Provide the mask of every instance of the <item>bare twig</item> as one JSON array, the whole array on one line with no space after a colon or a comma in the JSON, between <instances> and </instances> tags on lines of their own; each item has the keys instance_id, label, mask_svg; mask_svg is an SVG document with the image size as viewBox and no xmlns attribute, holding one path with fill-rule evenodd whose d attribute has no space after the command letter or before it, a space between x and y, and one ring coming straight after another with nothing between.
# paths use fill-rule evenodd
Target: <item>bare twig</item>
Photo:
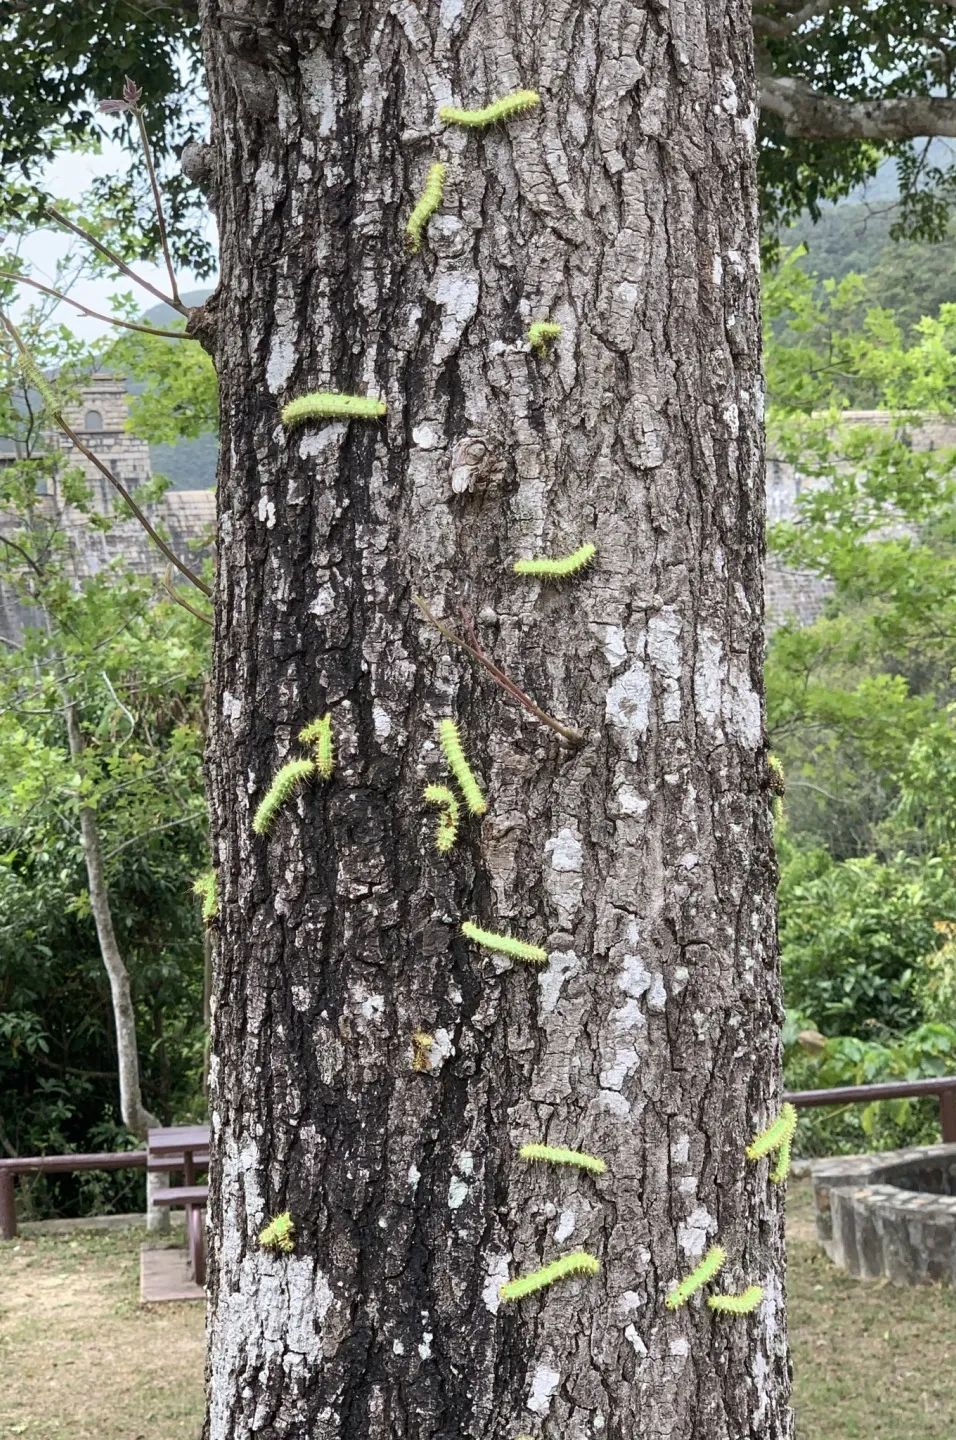
<instances>
[{"instance_id":1,"label":"bare twig","mask_svg":"<svg viewBox=\"0 0 956 1440\"><path fill-rule=\"evenodd\" d=\"M76 224L55 207L48 204L45 212L55 221L69 230L95 249L131 280L152 294L163 303L171 306L185 316L189 316L190 310L179 300L167 295L138 274L120 257L89 232Z\"/></svg>"},{"instance_id":2,"label":"bare twig","mask_svg":"<svg viewBox=\"0 0 956 1440\"><path fill-rule=\"evenodd\" d=\"M137 106L132 109L136 118L153 196L161 244L172 291L173 302L176 308L183 310L169 248L161 194L156 174L142 110Z\"/></svg>"},{"instance_id":3,"label":"bare twig","mask_svg":"<svg viewBox=\"0 0 956 1440\"><path fill-rule=\"evenodd\" d=\"M163 579L163 587L170 599L212 629L213 623L212 618L189 603L180 595L173 584L171 567L167 567Z\"/></svg>"},{"instance_id":4,"label":"bare twig","mask_svg":"<svg viewBox=\"0 0 956 1440\"><path fill-rule=\"evenodd\" d=\"M584 743L585 737L582 733L560 722L543 710L504 672L489 657L480 646L469 621L465 622L470 632L466 637L457 634L433 616L422 596L414 595L413 600L428 623L452 644L465 650L496 682L516 702L533 714L537 720L554 731L569 745L578 745Z\"/></svg>"},{"instance_id":5,"label":"bare twig","mask_svg":"<svg viewBox=\"0 0 956 1440\"><path fill-rule=\"evenodd\" d=\"M192 339L184 330L169 330L136 323L96 311L60 291L44 285L30 277L0 269L0 280L6 280L25 284L59 301L67 303L85 315L119 327L165 338Z\"/></svg>"}]
</instances>

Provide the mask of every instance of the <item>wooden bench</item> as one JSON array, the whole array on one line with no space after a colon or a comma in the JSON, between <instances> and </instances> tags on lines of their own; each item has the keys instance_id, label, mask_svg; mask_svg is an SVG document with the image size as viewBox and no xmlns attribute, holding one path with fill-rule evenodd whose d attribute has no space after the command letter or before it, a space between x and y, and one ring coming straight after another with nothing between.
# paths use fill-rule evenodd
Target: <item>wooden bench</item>
<instances>
[{"instance_id":1,"label":"wooden bench","mask_svg":"<svg viewBox=\"0 0 956 1440\"><path fill-rule=\"evenodd\" d=\"M204 1216L208 1198L208 1184L173 1186L155 1190L151 1197L153 1204L168 1208L183 1208L185 1212L190 1271L197 1285L201 1287L205 1284L205 1255Z\"/></svg>"},{"instance_id":2,"label":"wooden bench","mask_svg":"<svg viewBox=\"0 0 956 1440\"><path fill-rule=\"evenodd\" d=\"M208 1184L197 1183L196 1172L208 1169L209 1157L210 1130L208 1125L153 1127L147 1134L147 1170L153 1174L182 1170L183 1184L163 1187L153 1192L151 1197L153 1204L168 1208L182 1208L185 1212L189 1266L195 1283L201 1288L205 1283L205 1211L208 1199Z\"/></svg>"}]
</instances>

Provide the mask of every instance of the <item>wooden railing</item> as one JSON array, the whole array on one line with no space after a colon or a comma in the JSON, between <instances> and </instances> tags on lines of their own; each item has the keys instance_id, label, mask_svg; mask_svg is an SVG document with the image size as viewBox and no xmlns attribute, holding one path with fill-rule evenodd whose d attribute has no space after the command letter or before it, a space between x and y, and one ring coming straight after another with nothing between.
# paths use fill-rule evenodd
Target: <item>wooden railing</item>
<instances>
[{"instance_id":1,"label":"wooden railing","mask_svg":"<svg viewBox=\"0 0 956 1440\"><path fill-rule=\"evenodd\" d=\"M797 1107L816 1107L841 1103L866 1104L880 1100L938 1096L941 1130L944 1143L956 1143L956 1075L921 1080L879 1083L868 1085L840 1087L827 1090L788 1092L783 1097Z\"/></svg>"},{"instance_id":2,"label":"wooden railing","mask_svg":"<svg viewBox=\"0 0 956 1440\"><path fill-rule=\"evenodd\" d=\"M146 1168L147 1151L129 1151L86 1154L50 1155L27 1157L0 1158L0 1239L9 1240L17 1236L17 1222L14 1197L14 1179L17 1174L36 1173L57 1173L98 1170L116 1170L126 1168Z\"/></svg>"}]
</instances>

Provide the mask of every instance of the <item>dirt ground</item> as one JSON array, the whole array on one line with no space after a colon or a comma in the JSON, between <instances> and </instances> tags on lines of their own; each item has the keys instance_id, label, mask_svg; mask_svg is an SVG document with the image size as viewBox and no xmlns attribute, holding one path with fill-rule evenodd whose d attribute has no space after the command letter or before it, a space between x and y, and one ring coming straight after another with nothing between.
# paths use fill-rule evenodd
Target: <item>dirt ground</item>
<instances>
[{"instance_id":1,"label":"dirt ground","mask_svg":"<svg viewBox=\"0 0 956 1440\"><path fill-rule=\"evenodd\" d=\"M115 1231L43 1238L22 1238L0 1248L0 1440L197 1440L202 1419L203 1307L198 1303L143 1306L138 1303L140 1232Z\"/></svg>"},{"instance_id":2,"label":"dirt ground","mask_svg":"<svg viewBox=\"0 0 956 1440\"><path fill-rule=\"evenodd\" d=\"M0 1250L0 1440L198 1440L202 1417L203 1316L200 1304L138 1305L139 1231L19 1239ZM907 1289L855 1282L835 1271L815 1244L809 1187L805 1182L792 1186L788 1206L789 1288L798 1440L950 1440L956 1433L956 1290Z\"/></svg>"}]
</instances>

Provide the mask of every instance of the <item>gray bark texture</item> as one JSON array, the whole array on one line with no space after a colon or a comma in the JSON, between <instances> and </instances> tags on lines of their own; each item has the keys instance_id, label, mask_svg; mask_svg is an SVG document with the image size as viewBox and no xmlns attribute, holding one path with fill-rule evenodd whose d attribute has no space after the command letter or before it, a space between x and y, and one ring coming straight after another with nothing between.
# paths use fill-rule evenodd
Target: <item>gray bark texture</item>
<instances>
[{"instance_id":1,"label":"gray bark texture","mask_svg":"<svg viewBox=\"0 0 956 1440\"><path fill-rule=\"evenodd\" d=\"M222 907L213 985L211 1264L208 1440L514 1440L518 1434L576 1440L781 1440L790 1435L780 1196L743 1146L778 1109L778 993L769 779L762 719L762 500L754 81L746 0L636 5L627 0L265 0L202 5L222 256L222 286L197 325L215 354L222 384L215 687L209 767ZM453 714L491 803L447 857L436 854L422 784L449 778L435 741L437 720ZM336 726L337 772L289 802L267 839L253 835L250 820L278 765L302 753L297 731L328 708ZM542 707L586 734L573 748L518 707L473 661L421 622L414 594L457 627L465 606L484 648ZM715 1315L700 1296L673 1314L664 1296L714 1242L729 1252L717 1289L767 1286L761 1310L743 1319ZM317 389L382 397L386 420L281 427L281 404ZM579 1248L600 1258L600 1275L567 1280L515 1305L498 1301L502 1281ZM439 105L478 106L523 86L541 90L539 109L482 132L441 127ZM593 568L560 588L513 575L515 558L567 552L589 539L600 548ZM463 918L545 946L551 958L541 970L481 953L458 934ZM402 227L436 159L449 165L445 197L419 256L405 252ZM526 1140L581 1147L607 1160L603 1177L519 1161ZM256 1235L270 1216L288 1209L297 1227L293 1254L266 1253ZM549 359L529 351L527 324L548 316L564 328ZM415 1031L432 1036L427 1069L413 1067Z\"/></svg>"}]
</instances>

